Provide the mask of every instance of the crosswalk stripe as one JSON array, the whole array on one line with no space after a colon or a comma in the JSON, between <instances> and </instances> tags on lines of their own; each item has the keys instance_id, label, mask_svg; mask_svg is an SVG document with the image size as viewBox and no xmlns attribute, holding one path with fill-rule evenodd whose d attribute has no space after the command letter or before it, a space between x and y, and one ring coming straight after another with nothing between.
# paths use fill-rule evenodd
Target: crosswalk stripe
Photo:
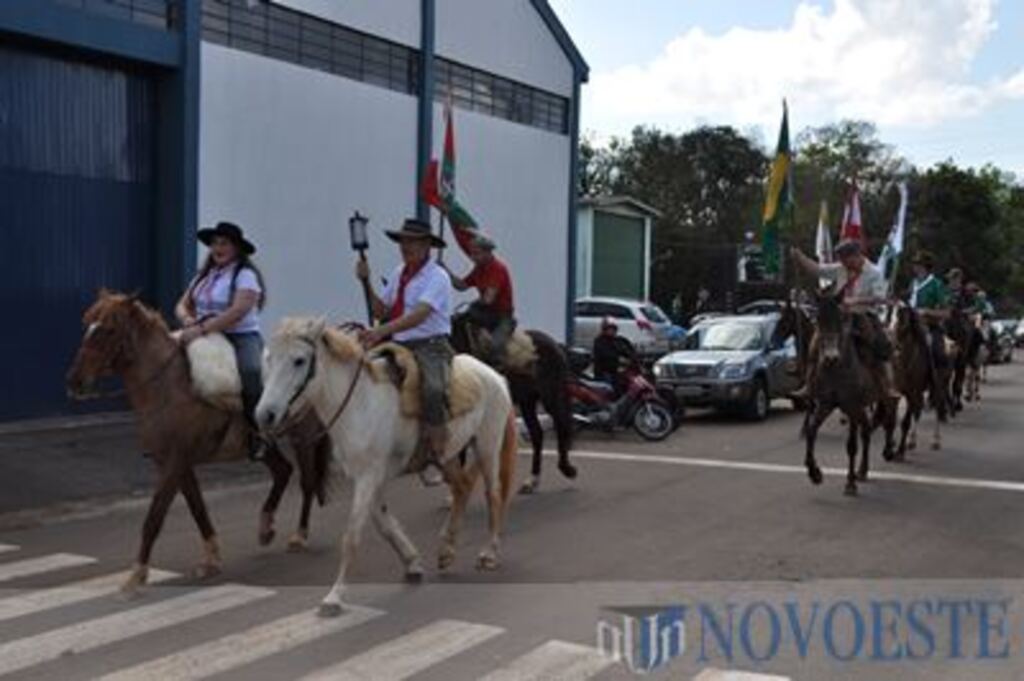
<instances>
[{"instance_id":1,"label":"crosswalk stripe","mask_svg":"<svg viewBox=\"0 0 1024 681\"><path fill-rule=\"evenodd\" d=\"M254 661L290 650L304 644L364 623L385 614L381 611L368 608L352 607L339 618L327 619L319 617L312 611L287 617L203 644L145 663L101 677L101 681L186 681L205 678L232 670Z\"/></svg>"},{"instance_id":2,"label":"crosswalk stripe","mask_svg":"<svg viewBox=\"0 0 1024 681\"><path fill-rule=\"evenodd\" d=\"M69 653L81 653L113 643L169 627L271 596L274 592L268 589L235 585L225 585L203 589L181 596L53 630L36 635L0 644L0 675L22 670L52 660Z\"/></svg>"},{"instance_id":3,"label":"crosswalk stripe","mask_svg":"<svg viewBox=\"0 0 1024 681\"><path fill-rule=\"evenodd\" d=\"M126 573L116 573L95 578L88 579L53 588L33 590L21 594L0 599L0 622L31 614L75 604L89 600L115 594L126 577ZM181 576L175 573L152 569L149 574L149 584L156 584Z\"/></svg>"},{"instance_id":4,"label":"crosswalk stripe","mask_svg":"<svg viewBox=\"0 0 1024 681\"><path fill-rule=\"evenodd\" d=\"M0 554L10 552L16 551L20 548L18 546L0 543Z\"/></svg>"},{"instance_id":5,"label":"crosswalk stripe","mask_svg":"<svg viewBox=\"0 0 1024 681\"><path fill-rule=\"evenodd\" d=\"M304 681L364 681L368 679L387 679L391 681L401 681L496 636L505 630L497 627L450 620L440 620L389 642L379 645L344 662L324 669L305 677Z\"/></svg>"},{"instance_id":6,"label":"crosswalk stripe","mask_svg":"<svg viewBox=\"0 0 1024 681\"><path fill-rule=\"evenodd\" d=\"M73 554L58 553L47 556L0 564L0 582L7 581L36 574L95 563L97 559Z\"/></svg>"},{"instance_id":7,"label":"crosswalk stripe","mask_svg":"<svg viewBox=\"0 0 1024 681\"><path fill-rule=\"evenodd\" d=\"M753 673L749 672L720 670L714 669L706 669L696 676L692 681L791 681L790 677Z\"/></svg>"},{"instance_id":8,"label":"crosswalk stripe","mask_svg":"<svg viewBox=\"0 0 1024 681\"><path fill-rule=\"evenodd\" d=\"M484 676L480 681L545 681L551 679L562 681L584 681L598 674L613 664L613 660L592 647L559 641L550 641L506 665Z\"/></svg>"}]
</instances>

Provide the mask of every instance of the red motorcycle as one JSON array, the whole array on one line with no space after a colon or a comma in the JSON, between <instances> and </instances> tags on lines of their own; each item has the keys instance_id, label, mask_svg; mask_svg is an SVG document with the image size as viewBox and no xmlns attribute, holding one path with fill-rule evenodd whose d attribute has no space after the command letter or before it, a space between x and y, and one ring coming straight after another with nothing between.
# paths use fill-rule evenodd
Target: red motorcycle
<instances>
[{"instance_id":1,"label":"red motorcycle","mask_svg":"<svg viewBox=\"0 0 1024 681\"><path fill-rule=\"evenodd\" d=\"M571 360L573 372L568 388L572 404L573 420L579 426L603 430L607 432L631 427L643 438L650 441L664 440L672 433L676 425L675 411L670 403L644 375L638 363L633 362L619 376L624 389L618 397L614 386L586 375L580 368L582 361L580 352L573 350L576 357ZM589 365L588 359L583 366Z\"/></svg>"}]
</instances>

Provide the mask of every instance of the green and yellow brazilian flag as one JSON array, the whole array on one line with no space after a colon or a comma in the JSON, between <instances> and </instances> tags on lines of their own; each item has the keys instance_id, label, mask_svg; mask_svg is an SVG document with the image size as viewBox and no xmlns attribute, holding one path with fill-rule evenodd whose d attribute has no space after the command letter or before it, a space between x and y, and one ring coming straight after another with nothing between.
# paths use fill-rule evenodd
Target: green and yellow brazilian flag
<instances>
[{"instance_id":1,"label":"green and yellow brazilian flag","mask_svg":"<svg viewBox=\"0 0 1024 681\"><path fill-rule=\"evenodd\" d=\"M788 119L788 107L784 101L784 110L776 154L772 163L763 217L762 240L762 256L765 273L774 276L779 275L781 254L780 247L780 230L792 224L794 210L791 155Z\"/></svg>"}]
</instances>

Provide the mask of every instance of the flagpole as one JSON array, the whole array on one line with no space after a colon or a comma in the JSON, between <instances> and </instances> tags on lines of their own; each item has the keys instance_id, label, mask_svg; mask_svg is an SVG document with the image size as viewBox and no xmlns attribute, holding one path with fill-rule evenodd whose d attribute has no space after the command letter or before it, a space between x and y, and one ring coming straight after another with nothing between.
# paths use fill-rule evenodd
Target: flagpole
<instances>
[{"instance_id":1,"label":"flagpole","mask_svg":"<svg viewBox=\"0 0 1024 681\"><path fill-rule=\"evenodd\" d=\"M442 240L444 239L445 228L446 220L444 211L439 211L439 235ZM438 250L437 263L442 265L445 249L445 248L439 245Z\"/></svg>"}]
</instances>

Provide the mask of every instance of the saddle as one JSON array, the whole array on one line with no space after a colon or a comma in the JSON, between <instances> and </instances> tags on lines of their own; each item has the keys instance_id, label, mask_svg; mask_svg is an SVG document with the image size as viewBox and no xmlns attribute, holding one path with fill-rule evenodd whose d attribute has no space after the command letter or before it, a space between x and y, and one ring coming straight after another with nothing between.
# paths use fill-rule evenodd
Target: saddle
<instances>
[{"instance_id":1,"label":"saddle","mask_svg":"<svg viewBox=\"0 0 1024 681\"><path fill-rule=\"evenodd\" d=\"M372 377L379 382L390 382L399 390L402 415L409 418L419 418L422 411L420 392L420 371L414 355L410 350L396 343L384 343L370 351L367 356ZM448 398L449 415L453 418L466 414L482 399L484 392L484 385L476 374L472 372L467 364L467 360L476 361L466 355L456 355L452 362Z\"/></svg>"},{"instance_id":2,"label":"saddle","mask_svg":"<svg viewBox=\"0 0 1024 681\"><path fill-rule=\"evenodd\" d=\"M223 334L214 333L199 337L187 345L186 354L189 362L192 388L196 396L217 408L230 412L242 412L241 390L242 386L234 348Z\"/></svg>"},{"instance_id":3,"label":"saddle","mask_svg":"<svg viewBox=\"0 0 1024 681\"><path fill-rule=\"evenodd\" d=\"M522 329L516 328L511 335L507 344L504 365L505 369L512 372L524 374L533 374L538 357L536 347L531 337ZM476 345L478 352L485 356L490 352L492 345L492 336L488 330L472 325L471 330L476 336Z\"/></svg>"}]
</instances>

